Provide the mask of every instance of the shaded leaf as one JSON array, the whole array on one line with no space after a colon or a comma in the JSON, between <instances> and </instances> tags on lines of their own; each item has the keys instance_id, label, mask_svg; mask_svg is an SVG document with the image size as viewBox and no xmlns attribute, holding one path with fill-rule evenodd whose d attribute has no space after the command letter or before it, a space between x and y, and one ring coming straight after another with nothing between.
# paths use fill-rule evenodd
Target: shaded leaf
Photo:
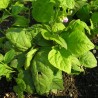
<instances>
[{"instance_id":1,"label":"shaded leaf","mask_svg":"<svg viewBox=\"0 0 98 98\"><path fill-rule=\"evenodd\" d=\"M52 17L54 12L53 9L53 4L54 6L53 2L50 2L50 0L40 0L42 1L38 0L34 2L33 1L32 6L33 6L32 15L36 21L41 22L49 22L50 21Z\"/></svg>"},{"instance_id":2,"label":"shaded leaf","mask_svg":"<svg viewBox=\"0 0 98 98\"><path fill-rule=\"evenodd\" d=\"M13 88L16 93L17 93L19 98L24 98L24 96L23 92L26 88L26 84L25 83L22 79L18 78L16 80L17 86L13 86L15 87Z\"/></svg>"},{"instance_id":3,"label":"shaded leaf","mask_svg":"<svg viewBox=\"0 0 98 98\"><path fill-rule=\"evenodd\" d=\"M54 76L53 80L52 81L51 88L53 91L56 90L63 90L64 89L62 76L62 71L59 70Z\"/></svg>"},{"instance_id":4,"label":"shaded leaf","mask_svg":"<svg viewBox=\"0 0 98 98\"><path fill-rule=\"evenodd\" d=\"M44 49L41 49L36 55L32 62L31 67L32 76L34 83L35 88L37 93L43 95L41 94L49 93L50 89L50 86L52 82L53 76L53 72L51 68L52 65L49 63L48 58L48 53L50 49L48 47Z\"/></svg>"},{"instance_id":5,"label":"shaded leaf","mask_svg":"<svg viewBox=\"0 0 98 98\"><path fill-rule=\"evenodd\" d=\"M25 89L22 90L24 91L31 94L34 92L34 87L33 80L30 70L23 70L25 71L21 70L20 69L18 76L18 78L22 79L24 82L26 86Z\"/></svg>"},{"instance_id":6,"label":"shaded leaf","mask_svg":"<svg viewBox=\"0 0 98 98\"><path fill-rule=\"evenodd\" d=\"M83 21L88 22L90 18L90 6L86 4L76 13L77 17ZM82 17L81 18L81 16L82 16Z\"/></svg>"},{"instance_id":7,"label":"shaded leaf","mask_svg":"<svg viewBox=\"0 0 98 98\"><path fill-rule=\"evenodd\" d=\"M19 3L21 2L17 2L13 5L12 5L11 9L12 7L12 14L14 15L18 15L21 11L26 10L26 7L25 9L24 4Z\"/></svg>"},{"instance_id":8,"label":"shaded leaf","mask_svg":"<svg viewBox=\"0 0 98 98\"><path fill-rule=\"evenodd\" d=\"M42 36L47 40L53 40L54 41L66 49L67 49L67 44L65 40L63 38L56 34L52 34L44 30L42 30Z\"/></svg>"},{"instance_id":9,"label":"shaded leaf","mask_svg":"<svg viewBox=\"0 0 98 98\"><path fill-rule=\"evenodd\" d=\"M27 27L29 24L29 19L28 19L23 16L17 16L19 15L15 16L15 23L12 25L14 26Z\"/></svg>"}]
</instances>

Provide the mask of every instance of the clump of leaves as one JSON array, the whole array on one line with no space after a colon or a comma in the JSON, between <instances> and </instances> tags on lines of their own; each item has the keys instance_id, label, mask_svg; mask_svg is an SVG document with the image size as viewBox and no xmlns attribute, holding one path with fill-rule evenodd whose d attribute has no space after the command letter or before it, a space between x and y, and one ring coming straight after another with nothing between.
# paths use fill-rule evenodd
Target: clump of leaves
<instances>
[{"instance_id":1,"label":"clump of leaves","mask_svg":"<svg viewBox=\"0 0 98 98\"><path fill-rule=\"evenodd\" d=\"M94 45L90 40L87 35L91 35L90 29L86 23L87 18L81 16L81 15L86 8L87 13L88 11L87 16L89 13L88 5L85 5L86 0L79 0L77 1L73 0L67 1L69 0L19 0L15 1L9 0L1 0L0 3L0 10L5 11L0 19L1 23L5 21L10 16L14 18L14 22L11 27L3 32L4 36L0 38L0 46L1 50L0 59L0 67L1 65L0 73L0 77L5 76L8 78L13 77L16 81L17 85L13 88L16 93L18 93L19 98L23 98L24 91L25 92L32 94L36 93L41 95L45 94L49 94L49 92L57 93L58 90L62 90L64 89L63 85L62 72L64 72L71 75L75 74L76 75L80 73L86 71L83 69L88 68L92 68L97 66L97 62L94 56L90 51L90 50L94 48ZM82 17L76 20L68 18L68 17L72 17L76 13L78 17ZM29 24L32 19L33 18L36 22L37 23L30 26L29 25ZM96 13L94 13L91 18L93 22L95 21ZM13 75L13 72L16 73L16 76ZM73 14L69 12L73 10ZM80 2L83 5L79 6ZM62 19L67 19L66 21ZM29 6L24 6L27 5ZM80 8L83 7L82 9Z\"/></svg>"}]
</instances>

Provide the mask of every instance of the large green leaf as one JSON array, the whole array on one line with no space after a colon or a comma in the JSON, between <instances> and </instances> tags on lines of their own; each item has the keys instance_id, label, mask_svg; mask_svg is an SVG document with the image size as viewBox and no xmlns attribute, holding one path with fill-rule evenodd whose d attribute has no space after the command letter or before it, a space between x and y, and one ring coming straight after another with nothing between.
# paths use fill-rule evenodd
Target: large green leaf
<instances>
[{"instance_id":1,"label":"large green leaf","mask_svg":"<svg viewBox=\"0 0 98 98\"><path fill-rule=\"evenodd\" d=\"M68 74L71 73L71 57L69 56L71 56L70 52L64 49L65 48L58 49L54 48L56 49L52 49L49 53L48 58L49 61L52 65L60 70L61 70L68 73Z\"/></svg>"},{"instance_id":2,"label":"large green leaf","mask_svg":"<svg viewBox=\"0 0 98 98\"><path fill-rule=\"evenodd\" d=\"M66 37L67 44L68 46L68 50L69 48L71 52L77 56L81 55L90 50L94 48L94 44L88 39L89 38L85 35L86 34L78 30L75 30L77 31L73 31L71 34L70 33L68 37Z\"/></svg>"},{"instance_id":3,"label":"large green leaf","mask_svg":"<svg viewBox=\"0 0 98 98\"><path fill-rule=\"evenodd\" d=\"M0 9L4 9L7 8L8 4L9 4L10 0L0 0Z\"/></svg>"},{"instance_id":4,"label":"large green leaf","mask_svg":"<svg viewBox=\"0 0 98 98\"><path fill-rule=\"evenodd\" d=\"M81 63L84 67L91 68L98 66L97 65L97 61L93 54L89 51L87 52L81 56L80 57L79 59Z\"/></svg>"},{"instance_id":5,"label":"large green leaf","mask_svg":"<svg viewBox=\"0 0 98 98\"><path fill-rule=\"evenodd\" d=\"M52 81L53 77L53 72L51 68L52 65L49 63L48 58L48 53L50 49L46 48L45 49L41 49L36 55L31 64L31 68L32 76L34 83L35 88L37 93L40 94L49 93Z\"/></svg>"},{"instance_id":6,"label":"large green leaf","mask_svg":"<svg viewBox=\"0 0 98 98\"><path fill-rule=\"evenodd\" d=\"M53 2L50 2L50 0L43 0L39 1L41 0L35 0L37 1L33 2L32 7L33 7L32 14L33 17L36 21L41 22L49 22L50 21L52 17L54 12L53 11L53 4L54 6Z\"/></svg>"},{"instance_id":7,"label":"large green leaf","mask_svg":"<svg viewBox=\"0 0 98 98\"><path fill-rule=\"evenodd\" d=\"M47 40L53 40L54 41L66 49L67 49L67 44L65 40L63 38L56 34L50 34L52 33L45 31L47 30L42 30L42 36Z\"/></svg>"},{"instance_id":8,"label":"large green leaf","mask_svg":"<svg viewBox=\"0 0 98 98\"><path fill-rule=\"evenodd\" d=\"M31 41L30 37L25 33L27 33L26 29L18 28L12 28L8 30L6 36L11 42L12 44L16 46L19 50L24 51L25 51L29 48L31 47ZM28 33L29 33L29 32L28 31Z\"/></svg>"},{"instance_id":9,"label":"large green leaf","mask_svg":"<svg viewBox=\"0 0 98 98\"><path fill-rule=\"evenodd\" d=\"M54 19L55 20L59 18L59 17L63 18L63 16L66 16L66 10L67 8L72 9L74 7L75 3L75 1L73 0L67 1L69 0L40 0L42 1L38 0L34 0L36 1L32 3L33 8L32 12L32 16L35 17L33 18L39 22L48 22Z\"/></svg>"},{"instance_id":10,"label":"large green leaf","mask_svg":"<svg viewBox=\"0 0 98 98\"><path fill-rule=\"evenodd\" d=\"M4 57L4 61L5 63L9 63L14 57L15 55L15 51L12 49L6 53Z\"/></svg>"}]
</instances>

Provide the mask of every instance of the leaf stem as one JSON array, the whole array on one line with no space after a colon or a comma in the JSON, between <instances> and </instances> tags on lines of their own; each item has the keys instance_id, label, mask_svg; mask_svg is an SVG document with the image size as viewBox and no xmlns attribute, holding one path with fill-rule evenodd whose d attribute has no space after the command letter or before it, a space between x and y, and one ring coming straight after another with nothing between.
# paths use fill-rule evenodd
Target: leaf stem
<instances>
[{"instance_id":1,"label":"leaf stem","mask_svg":"<svg viewBox=\"0 0 98 98\"><path fill-rule=\"evenodd\" d=\"M5 10L7 13L8 11L8 14L12 15L12 13L10 13L10 11L6 9Z\"/></svg>"}]
</instances>

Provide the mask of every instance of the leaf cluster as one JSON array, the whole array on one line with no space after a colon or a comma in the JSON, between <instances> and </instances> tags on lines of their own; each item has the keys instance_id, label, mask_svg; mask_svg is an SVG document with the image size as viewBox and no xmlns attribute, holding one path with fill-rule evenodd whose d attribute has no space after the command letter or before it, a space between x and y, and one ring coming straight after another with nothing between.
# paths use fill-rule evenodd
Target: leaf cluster
<instances>
[{"instance_id":1,"label":"leaf cluster","mask_svg":"<svg viewBox=\"0 0 98 98\"><path fill-rule=\"evenodd\" d=\"M14 78L17 84L13 87L14 91L18 94L19 98L23 98L24 92L31 93L29 94L34 94L36 93L41 95L46 94L46 95L50 93L50 92L57 93L58 90L62 90L64 89L63 85L62 72L64 72L71 75L78 75L82 72L84 72L86 68L93 68L97 66L97 61L96 59L90 50L94 49L94 45L91 41L89 37L93 35L97 28L98 27L94 24L98 22L97 18L97 0L88 3L87 0L0 0L0 11L2 12L2 16L0 18L0 23L1 25L7 21L12 24L7 28L1 29L0 32L2 36L0 38L0 78L6 76L6 78L12 80L10 79ZM64 23L61 21L65 18L63 17L67 17L69 18L69 22L68 23ZM13 18L15 20L11 21L10 22L9 18ZM90 21L91 25L88 24ZM75 17L76 15L77 19L73 17ZM92 14L90 17L90 13Z\"/></svg>"}]
</instances>

